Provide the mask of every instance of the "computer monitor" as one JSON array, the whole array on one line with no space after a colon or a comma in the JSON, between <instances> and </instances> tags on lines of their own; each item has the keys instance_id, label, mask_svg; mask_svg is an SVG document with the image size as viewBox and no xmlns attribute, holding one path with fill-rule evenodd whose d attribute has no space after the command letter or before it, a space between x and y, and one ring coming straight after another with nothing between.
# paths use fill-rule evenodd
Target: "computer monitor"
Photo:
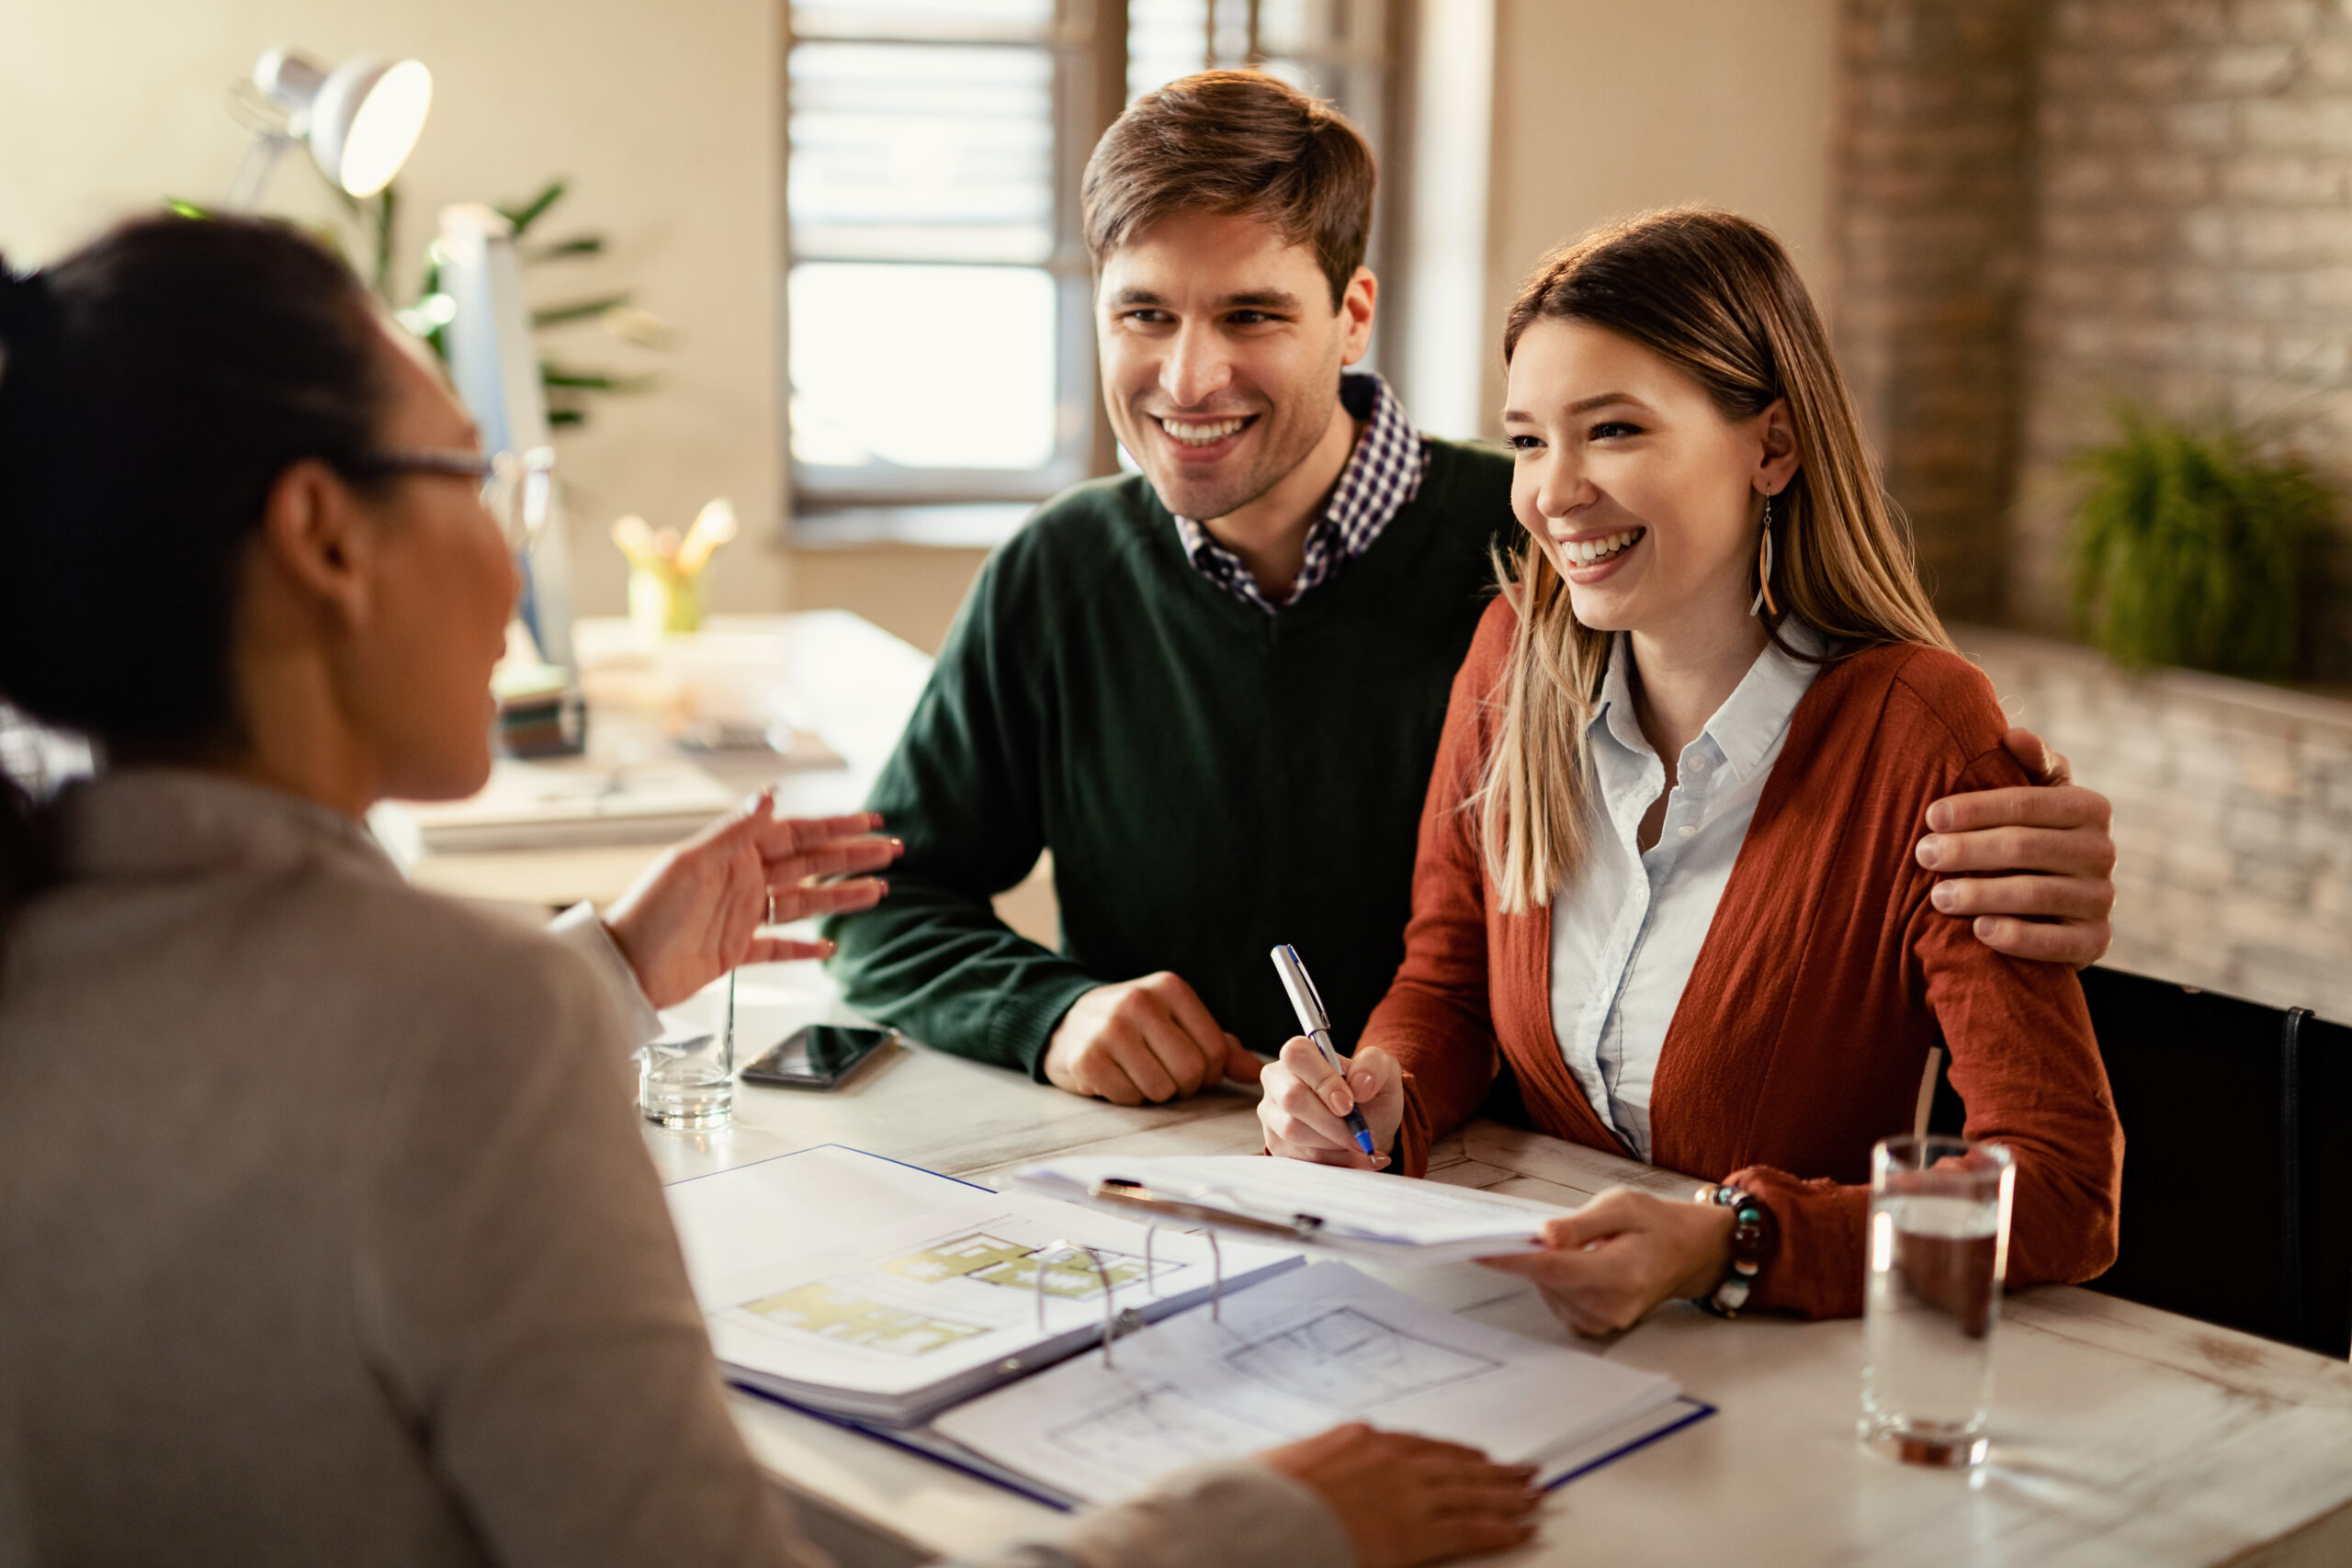
<instances>
[{"instance_id":1,"label":"computer monitor","mask_svg":"<svg viewBox=\"0 0 2352 1568\"><path fill-rule=\"evenodd\" d=\"M460 204L443 209L439 221L440 282L455 310L445 330L452 380L480 429L485 451L526 451L549 441L548 413L510 221L485 204ZM526 586L519 614L546 662L577 672L572 636L574 600L560 488L550 498L548 520L533 552L520 562Z\"/></svg>"}]
</instances>

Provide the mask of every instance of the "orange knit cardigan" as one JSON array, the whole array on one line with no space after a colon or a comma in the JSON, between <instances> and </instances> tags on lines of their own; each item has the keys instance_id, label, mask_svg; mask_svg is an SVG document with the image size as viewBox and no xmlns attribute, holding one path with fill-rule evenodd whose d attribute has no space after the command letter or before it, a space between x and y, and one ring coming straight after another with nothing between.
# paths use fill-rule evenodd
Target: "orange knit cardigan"
<instances>
[{"instance_id":1,"label":"orange knit cardigan","mask_svg":"<svg viewBox=\"0 0 2352 1568\"><path fill-rule=\"evenodd\" d=\"M1928 803L1951 793L2028 782L2001 742L2006 722L1983 673L1954 654L1905 644L1869 649L1825 668L1801 701L1661 1049L1650 1112L1655 1163L1747 1188L1773 1208L1781 1237L1750 1303L1824 1317L1860 1312L1869 1154L1875 1138L1908 1130L1929 1047L1946 1045L1971 1138L2001 1140L2018 1160L2007 1267L2010 1284L2084 1280L2115 1258L2122 1136L2077 979L2066 967L2009 959L1976 942L1966 921L1936 912L1913 852ZM1510 917L1490 908L1473 797L1499 714L1493 699L1507 658L1516 614L1500 600L1488 610L1455 682L1421 825L1405 963L1362 1038L1396 1055L1407 1072L1399 1169L1424 1174L1431 1139L1472 1117L1507 1058L1536 1128L1565 1139L1623 1153L1564 1065L1550 1016L1550 908Z\"/></svg>"}]
</instances>

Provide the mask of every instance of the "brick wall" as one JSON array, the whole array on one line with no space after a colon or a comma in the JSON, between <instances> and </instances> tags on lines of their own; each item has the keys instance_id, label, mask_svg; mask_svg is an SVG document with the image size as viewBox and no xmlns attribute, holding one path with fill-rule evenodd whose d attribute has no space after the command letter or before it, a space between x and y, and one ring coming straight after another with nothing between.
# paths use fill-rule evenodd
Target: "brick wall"
<instances>
[{"instance_id":1,"label":"brick wall","mask_svg":"<svg viewBox=\"0 0 2352 1568\"><path fill-rule=\"evenodd\" d=\"M1839 16L1840 100L1833 145L1831 234L1840 270L1837 328L1840 358L1885 467L1888 487L1911 516L1930 584L1945 613L1986 620L2002 614L2007 552L1998 547L2015 477L2020 310L2031 260L2031 95L2044 0L1849 0Z\"/></svg>"},{"instance_id":2,"label":"brick wall","mask_svg":"<svg viewBox=\"0 0 2352 1568\"><path fill-rule=\"evenodd\" d=\"M2128 675L2088 650L2015 634L1962 626L1953 628L1964 650L1985 669L2010 712L2068 755L2079 780L2113 799L2119 856L2112 965L2352 1022L2352 704L2182 671Z\"/></svg>"},{"instance_id":3,"label":"brick wall","mask_svg":"<svg viewBox=\"0 0 2352 1568\"><path fill-rule=\"evenodd\" d=\"M2339 479L2352 473L2352 6L2318 0L2052 0L2037 81L2038 246L2024 327L2027 372L2008 615L2011 623L2056 630L2066 624L2068 519L2078 490L2069 459L2110 433L2108 400L2121 390L2184 417L2219 409L2276 424L2296 446ZM2336 678L2352 671L2352 610L2340 591L2313 634L2312 671ZM2342 546L2328 570L2342 581Z\"/></svg>"}]
</instances>

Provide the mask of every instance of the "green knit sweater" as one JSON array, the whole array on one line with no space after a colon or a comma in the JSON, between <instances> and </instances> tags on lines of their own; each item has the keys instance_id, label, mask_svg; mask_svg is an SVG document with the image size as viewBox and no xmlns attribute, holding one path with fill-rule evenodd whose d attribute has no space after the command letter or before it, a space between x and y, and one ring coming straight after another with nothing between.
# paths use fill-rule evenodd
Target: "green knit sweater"
<instances>
[{"instance_id":1,"label":"green knit sweater","mask_svg":"<svg viewBox=\"0 0 2352 1568\"><path fill-rule=\"evenodd\" d=\"M1050 1034L1079 994L1095 986L1170 969L1190 982L1222 1025L1256 1051L1272 1052L1297 1028L1268 954L1278 942L1295 943L1317 981L1341 1049L1349 1050L1401 961L1419 816L1453 678L1493 589L1488 545L1510 528L1510 458L1492 450L1434 441L1422 486L1367 549L1293 605L1270 615L1205 581L1185 558L1173 520L1140 477L1094 480L1048 503L989 559L958 615L908 728L870 797L906 847L882 906L827 923L841 950L832 963L851 1005L943 1050L1039 1074ZM1063 932L1059 953L1023 939L996 919L989 899L1024 878L1044 848L1051 851Z\"/></svg>"}]
</instances>

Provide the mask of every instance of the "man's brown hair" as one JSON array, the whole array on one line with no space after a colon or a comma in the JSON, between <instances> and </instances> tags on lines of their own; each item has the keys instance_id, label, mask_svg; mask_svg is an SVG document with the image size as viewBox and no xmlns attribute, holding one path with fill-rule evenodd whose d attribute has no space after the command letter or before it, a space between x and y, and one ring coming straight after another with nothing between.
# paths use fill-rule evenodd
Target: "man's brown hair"
<instances>
[{"instance_id":1,"label":"man's brown hair","mask_svg":"<svg viewBox=\"0 0 2352 1568\"><path fill-rule=\"evenodd\" d=\"M1182 78L1136 99L1106 131L1089 160L1080 191L1085 240L1097 268L1109 253L1157 221L1183 212L1247 217L1269 223L1291 243L1310 243L1329 284L1335 311L1366 252L1377 175L1376 160L1362 135L1335 109L1271 75L1253 71L1212 71Z\"/></svg>"}]
</instances>

